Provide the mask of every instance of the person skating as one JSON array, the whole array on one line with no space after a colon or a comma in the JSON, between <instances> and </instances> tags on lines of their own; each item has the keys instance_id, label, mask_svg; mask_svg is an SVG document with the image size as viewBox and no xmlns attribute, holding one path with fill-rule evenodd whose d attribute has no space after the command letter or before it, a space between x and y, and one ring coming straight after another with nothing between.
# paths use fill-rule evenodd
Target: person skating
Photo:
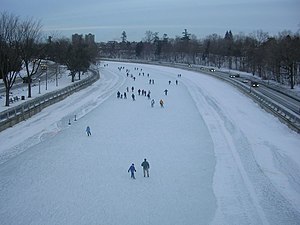
<instances>
[{"instance_id":1,"label":"person skating","mask_svg":"<svg viewBox=\"0 0 300 225\"><path fill-rule=\"evenodd\" d=\"M160 103L160 104L163 109L164 105L164 102L161 98Z\"/></svg>"},{"instance_id":2,"label":"person skating","mask_svg":"<svg viewBox=\"0 0 300 225\"><path fill-rule=\"evenodd\" d=\"M149 170L150 166L146 159L147 158L145 158L141 165L143 168L144 177L147 177L145 176L149 177Z\"/></svg>"},{"instance_id":3,"label":"person skating","mask_svg":"<svg viewBox=\"0 0 300 225\"><path fill-rule=\"evenodd\" d=\"M151 107L154 107L155 101L153 98L151 101Z\"/></svg>"},{"instance_id":4,"label":"person skating","mask_svg":"<svg viewBox=\"0 0 300 225\"><path fill-rule=\"evenodd\" d=\"M128 172L128 173L131 172L131 178L134 179L135 179L135 175L133 174L137 171L136 170L133 162L132 165L129 167Z\"/></svg>"},{"instance_id":5,"label":"person skating","mask_svg":"<svg viewBox=\"0 0 300 225\"><path fill-rule=\"evenodd\" d=\"M90 136L91 134L91 130L89 126L87 126L86 131L87 135Z\"/></svg>"}]
</instances>

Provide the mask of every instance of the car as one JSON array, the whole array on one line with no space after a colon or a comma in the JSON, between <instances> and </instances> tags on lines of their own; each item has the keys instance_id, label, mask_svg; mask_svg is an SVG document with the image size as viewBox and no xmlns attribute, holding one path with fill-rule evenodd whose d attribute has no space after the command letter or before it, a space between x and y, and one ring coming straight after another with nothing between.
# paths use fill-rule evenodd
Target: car
<instances>
[{"instance_id":1,"label":"car","mask_svg":"<svg viewBox=\"0 0 300 225\"><path fill-rule=\"evenodd\" d=\"M251 84L252 87L259 87L259 83L254 81L252 81Z\"/></svg>"},{"instance_id":2,"label":"car","mask_svg":"<svg viewBox=\"0 0 300 225\"><path fill-rule=\"evenodd\" d=\"M214 68L210 68L209 71L211 72L215 72L215 69Z\"/></svg>"},{"instance_id":3,"label":"car","mask_svg":"<svg viewBox=\"0 0 300 225\"><path fill-rule=\"evenodd\" d=\"M229 77L232 78L239 78L241 76L238 74L230 74Z\"/></svg>"},{"instance_id":4,"label":"car","mask_svg":"<svg viewBox=\"0 0 300 225\"><path fill-rule=\"evenodd\" d=\"M32 79L28 77L23 77L22 80L23 78L23 83L30 83L28 82L32 83Z\"/></svg>"},{"instance_id":5,"label":"car","mask_svg":"<svg viewBox=\"0 0 300 225\"><path fill-rule=\"evenodd\" d=\"M47 70L47 65L45 64L41 64L41 69L43 70Z\"/></svg>"},{"instance_id":6,"label":"car","mask_svg":"<svg viewBox=\"0 0 300 225\"><path fill-rule=\"evenodd\" d=\"M248 83L248 81L249 80L246 79L242 80L242 83Z\"/></svg>"}]
</instances>

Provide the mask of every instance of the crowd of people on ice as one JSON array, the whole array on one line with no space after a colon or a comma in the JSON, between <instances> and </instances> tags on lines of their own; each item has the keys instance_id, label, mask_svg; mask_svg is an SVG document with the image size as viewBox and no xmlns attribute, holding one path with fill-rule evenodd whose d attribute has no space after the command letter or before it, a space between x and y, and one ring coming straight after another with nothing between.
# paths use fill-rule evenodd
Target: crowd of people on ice
<instances>
[{"instance_id":1,"label":"crowd of people on ice","mask_svg":"<svg viewBox=\"0 0 300 225\"><path fill-rule=\"evenodd\" d=\"M123 92L117 91L116 96L119 99L127 99L127 98L131 93L131 97L132 101L136 101L136 96L143 96L150 100L150 104L152 108L154 107L156 102L154 98L151 99L151 92L152 91L139 88L140 89L136 89L135 86L131 86L131 88L126 86L126 90ZM149 177L149 171L150 167L149 163L145 158L144 160L141 164L143 171L144 177ZM122 66L117 69L121 72L125 70L126 74L127 77L132 79L134 83L135 82L137 78L132 74L130 74L130 70L124 68L126 67ZM139 76L150 78L150 74L148 73L143 72L143 69L138 69L140 68L136 67L134 69L138 75ZM136 169L134 163L132 163L128 170L128 174L130 171L131 178L136 180L135 175ZM91 129L88 125L86 128L86 132L88 136L91 136ZM162 98L159 100L159 104L161 108L164 108L164 101ZM149 79L149 85L154 85L154 79ZM168 94L168 89L165 89L163 92L166 97ZM168 82L169 86L173 83L170 79ZM175 80L175 84L178 85L178 80ZM178 74L178 78L180 78L182 74ZM108 63L103 66L108 67Z\"/></svg>"},{"instance_id":2,"label":"crowd of people on ice","mask_svg":"<svg viewBox=\"0 0 300 225\"><path fill-rule=\"evenodd\" d=\"M147 97L148 100L152 100L150 102L152 109L155 105L155 99L151 98L151 91L149 90L145 90L140 88L138 89L133 86L127 87L125 91L123 92L118 91L116 95L118 99L127 99L128 95L132 95L131 96L132 101L136 101L137 96L143 96ZM145 73L142 68L135 67L134 70L136 74L136 76L132 74L130 70L125 68L126 67L122 66L117 69L121 72L125 70L126 76L134 81L136 81L137 77L145 77L150 78L150 74L149 73ZM159 104L161 108L164 108L164 101L162 98L159 100ZM155 80L151 78L150 80L149 78L149 85L154 85ZM163 91L166 97L168 94L168 89L166 89ZM169 86L170 84L171 86L172 82L170 79L168 82ZM178 85L178 80L175 80L175 84ZM181 77L181 74L178 74L178 78Z\"/></svg>"}]
</instances>

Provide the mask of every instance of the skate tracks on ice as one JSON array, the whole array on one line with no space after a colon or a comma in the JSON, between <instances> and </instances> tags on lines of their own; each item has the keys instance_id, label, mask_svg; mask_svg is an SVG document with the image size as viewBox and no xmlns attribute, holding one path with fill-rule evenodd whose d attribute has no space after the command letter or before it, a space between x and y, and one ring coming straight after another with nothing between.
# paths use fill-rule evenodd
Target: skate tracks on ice
<instances>
[{"instance_id":1,"label":"skate tracks on ice","mask_svg":"<svg viewBox=\"0 0 300 225\"><path fill-rule=\"evenodd\" d=\"M0 224L140 224L201 224L205 225L252 224L300 224L300 183L299 154L296 150L300 145L299 136L234 88L223 82L206 75L177 69L158 66L108 62L109 66L100 68L100 80L91 86L44 110L30 119L0 133L1 150L0 155ZM144 179L140 172L140 164L145 156L150 161L150 179ZM137 94L137 88L151 90L151 96L156 102L155 107L151 109L150 100ZM117 91L123 92L135 86L136 101L131 101L131 92L127 94L127 99L116 99ZM133 181L126 172L131 162L136 162L137 171L137 179ZM92 137L86 137L84 131L86 125L91 125ZM161 98L165 100L165 107L161 109L158 103ZM154 79L155 85L149 85L149 79ZM126 76L126 69L130 69L129 77ZM168 96L164 95L164 89L168 89ZM131 78L131 74L136 77L135 81ZM175 80L180 82L175 86ZM120 65L125 69L119 70ZM76 114L77 121L73 121Z\"/></svg>"}]
</instances>

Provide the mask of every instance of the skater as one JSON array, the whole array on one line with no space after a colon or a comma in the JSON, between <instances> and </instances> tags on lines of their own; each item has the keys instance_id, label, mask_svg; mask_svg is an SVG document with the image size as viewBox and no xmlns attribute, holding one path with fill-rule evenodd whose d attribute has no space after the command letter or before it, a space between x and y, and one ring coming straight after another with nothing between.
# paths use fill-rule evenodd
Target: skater
<instances>
[{"instance_id":1,"label":"skater","mask_svg":"<svg viewBox=\"0 0 300 225\"><path fill-rule=\"evenodd\" d=\"M178 85L178 80L176 80L176 85Z\"/></svg>"},{"instance_id":2,"label":"skater","mask_svg":"<svg viewBox=\"0 0 300 225\"><path fill-rule=\"evenodd\" d=\"M146 177L146 174L148 178L149 176L149 170L150 166L146 159L147 158L145 158L141 165L143 168L144 177Z\"/></svg>"},{"instance_id":3,"label":"skater","mask_svg":"<svg viewBox=\"0 0 300 225\"><path fill-rule=\"evenodd\" d=\"M87 126L86 131L87 135L90 136L91 134L91 130L89 126Z\"/></svg>"},{"instance_id":4,"label":"skater","mask_svg":"<svg viewBox=\"0 0 300 225\"><path fill-rule=\"evenodd\" d=\"M154 107L155 101L153 98L151 101L151 107Z\"/></svg>"},{"instance_id":5,"label":"skater","mask_svg":"<svg viewBox=\"0 0 300 225\"><path fill-rule=\"evenodd\" d=\"M165 95L169 94L168 93L168 90L166 88L164 91Z\"/></svg>"},{"instance_id":6,"label":"skater","mask_svg":"<svg viewBox=\"0 0 300 225\"><path fill-rule=\"evenodd\" d=\"M124 99L127 99L127 95L125 91L124 94Z\"/></svg>"},{"instance_id":7,"label":"skater","mask_svg":"<svg viewBox=\"0 0 300 225\"><path fill-rule=\"evenodd\" d=\"M120 98L120 94L121 94L118 90L117 94L117 98Z\"/></svg>"},{"instance_id":8,"label":"skater","mask_svg":"<svg viewBox=\"0 0 300 225\"><path fill-rule=\"evenodd\" d=\"M164 105L164 102L161 98L160 103L160 105L163 109Z\"/></svg>"},{"instance_id":9,"label":"skater","mask_svg":"<svg viewBox=\"0 0 300 225\"><path fill-rule=\"evenodd\" d=\"M169 84L170 86L171 82L169 79Z\"/></svg>"},{"instance_id":10,"label":"skater","mask_svg":"<svg viewBox=\"0 0 300 225\"><path fill-rule=\"evenodd\" d=\"M136 170L134 166L134 163L132 163L132 164L128 170L128 174L130 170L131 174L131 178L135 179L134 171L135 173L136 171Z\"/></svg>"},{"instance_id":11,"label":"skater","mask_svg":"<svg viewBox=\"0 0 300 225\"><path fill-rule=\"evenodd\" d=\"M135 96L136 95L132 94L132 100L135 101Z\"/></svg>"}]
</instances>

